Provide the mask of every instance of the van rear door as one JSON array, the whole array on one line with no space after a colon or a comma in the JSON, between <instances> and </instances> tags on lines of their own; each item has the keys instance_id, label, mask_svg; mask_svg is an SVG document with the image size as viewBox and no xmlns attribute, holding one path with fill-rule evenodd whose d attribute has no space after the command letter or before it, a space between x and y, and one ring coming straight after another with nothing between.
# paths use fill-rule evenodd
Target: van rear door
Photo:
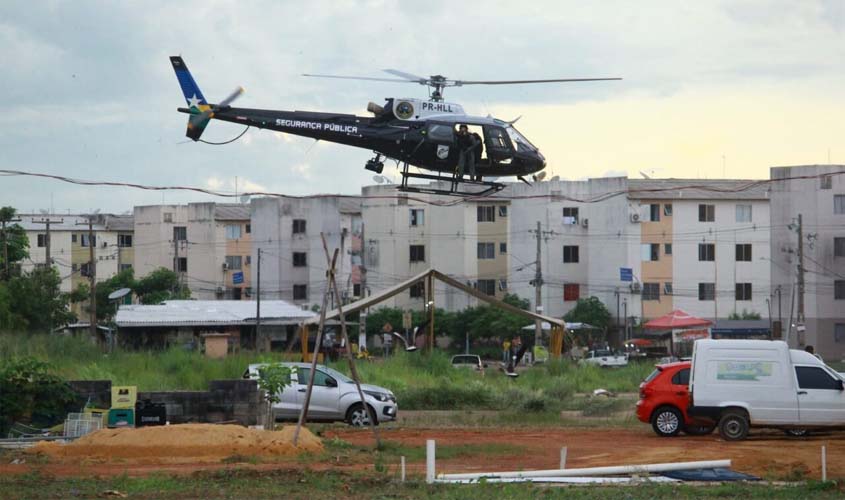
<instances>
[{"instance_id":1,"label":"van rear door","mask_svg":"<svg viewBox=\"0 0 845 500\"><path fill-rule=\"evenodd\" d=\"M832 425L845 425L845 393L841 379L835 376L820 366L794 366L798 389L799 415L801 424L807 424L827 426Z\"/></svg>"}]
</instances>

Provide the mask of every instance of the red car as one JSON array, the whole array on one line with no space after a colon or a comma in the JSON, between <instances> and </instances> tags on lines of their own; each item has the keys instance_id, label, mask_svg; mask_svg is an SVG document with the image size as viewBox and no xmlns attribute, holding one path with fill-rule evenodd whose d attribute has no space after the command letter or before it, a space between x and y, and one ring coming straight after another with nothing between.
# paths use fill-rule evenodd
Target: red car
<instances>
[{"instance_id":1,"label":"red car","mask_svg":"<svg viewBox=\"0 0 845 500\"><path fill-rule=\"evenodd\" d=\"M640 385L640 398L637 403L636 413L639 420L646 423L651 423L654 430L659 436L666 437L674 436L682 431L691 435L702 435L711 433L716 426L703 422L698 422L689 417L686 411L689 404L689 382L691 363L686 361L657 365L655 370Z\"/></svg>"}]
</instances>

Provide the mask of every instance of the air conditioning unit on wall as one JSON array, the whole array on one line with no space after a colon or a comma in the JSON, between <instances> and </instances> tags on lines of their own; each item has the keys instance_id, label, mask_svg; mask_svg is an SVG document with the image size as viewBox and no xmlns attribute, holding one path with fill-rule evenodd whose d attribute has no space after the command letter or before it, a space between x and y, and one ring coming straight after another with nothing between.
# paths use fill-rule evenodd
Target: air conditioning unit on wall
<instances>
[{"instance_id":1,"label":"air conditioning unit on wall","mask_svg":"<svg viewBox=\"0 0 845 500\"><path fill-rule=\"evenodd\" d=\"M631 212L630 215L630 222L634 223L638 223L641 222L642 217L639 213L635 212Z\"/></svg>"},{"instance_id":2,"label":"air conditioning unit on wall","mask_svg":"<svg viewBox=\"0 0 845 500\"><path fill-rule=\"evenodd\" d=\"M587 228L589 227L589 219L585 218L581 221L581 223L582 227Z\"/></svg>"}]
</instances>

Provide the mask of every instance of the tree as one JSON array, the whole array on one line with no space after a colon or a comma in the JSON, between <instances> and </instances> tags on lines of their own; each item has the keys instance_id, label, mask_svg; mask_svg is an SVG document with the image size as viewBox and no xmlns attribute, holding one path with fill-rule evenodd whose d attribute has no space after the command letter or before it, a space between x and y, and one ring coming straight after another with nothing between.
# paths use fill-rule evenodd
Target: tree
<instances>
[{"instance_id":1,"label":"tree","mask_svg":"<svg viewBox=\"0 0 845 500\"><path fill-rule=\"evenodd\" d=\"M758 313L754 312L748 312L747 310L743 309L741 314L734 312L729 315L728 320L760 320L762 316Z\"/></svg>"},{"instance_id":2,"label":"tree","mask_svg":"<svg viewBox=\"0 0 845 500\"><path fill-rule=\"evenodd\" d=\"M71 296L60 291L61 278L54 268L38 266L29 272L11 279L0 288L0 329L15 330L43 330L73 322L77 318L67 309Z\"/></svg>"},{"instance_id":3,"label":"tree","mask_svg":"<svg viewBox=\"0 0 845 500\"><path fill-rule=\"evenodd\" d=\"M575 307L564 316L564 320L568 322L579 322L589 324L599 329L604 330L611 324L611 314L603 303L595 296L584 299L579 299Z\"/></svg>"},{"instance_id":4,"label":"tree","mask_svg":"<svg viewBox=\"0 0 845 500\"><path fill-rule=\"evenodd\" d=\"M158 304L167 300L190 298L190 291L181 284L178 274L166 268L160 268L153 271L143 278L135 280L133 269L129 268L122 271L104 282L98 283L96 293L98 319L104 319L112 317L116 311L117 304L108 298L109 294L122 288L129 288L135 293L141 303L146 304Z\"/></svg>"},{"instance_id":5,"label":"tree","mask_svg":"<svg viewBox=\"0 0 845 500\"><path fill-rule=\"evenodd\" d=\"M453 339L462 342L468 332L471 339L495 338L500 339L520 334L521 330L530 320L520 315L512 313L494 305L485 304L477 307L465 309L457 314L456 325ZM502 301L508 304L524 310L529 310L530 302L514 294L506 294Z\"/></svg>"},{"instance_id":6,"label":"tree","mask_svg":"<svg viewBox=\"0 0 845 500\"><path fill-rule=\"evenodd\" d=\"M29 240L23 227L17 224L8 224L15 218L16 210L12 207L7 206L0 208L0 223L4 223L5 227L5 231L0 236L0 244L5 246L0 248L0 275L5 276L6 280L10 277L5 275L6 263L5 259L8 252L9 268L16 263L29 257L28 249L29 247Z\"/></svg>"},{"instance_id":7,"label":"tree","mask_svg":"<svg viewBox=\"0 0 845 500\"><path fill-rule=\"evenodd\" d=\"M279 363L271 362L258 368L258 386L265 394L265 398L267 405L266 429L273 430L275 424L272 411L272 406L280 402L282 392L286 386L290 384L291 380L291 369Z\"/></svg>"},{"instance_id":8,"label":"tree","mask_svg":"<svg viewBox=\"0 0 845 500\"><path fill-rule=\"evenodd\" d=\"M20 421L39 426L53 425L65 417L67 405L73 401L73 393L65 381L54 373L53 367L46 363L30 357L13 358L0 361L0 435L5 437L12 423Z\"/></svg>"}]
</instances>

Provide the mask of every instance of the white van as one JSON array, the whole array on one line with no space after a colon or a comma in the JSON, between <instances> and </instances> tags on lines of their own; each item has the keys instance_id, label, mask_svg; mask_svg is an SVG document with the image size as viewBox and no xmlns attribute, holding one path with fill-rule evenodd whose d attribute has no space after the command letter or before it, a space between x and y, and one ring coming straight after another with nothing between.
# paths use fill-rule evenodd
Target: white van
<instances>
[{"instance_id":1,"label":"white van","mask_svg":"<svg viewBox=\"0 0 845 500\"><path fill-rule=\"evenodd\" d=\"M795 431L816 428L845 427L845 393L842 376L811 354L800 350L790 350L785 342L758 340L708 340L697 340L694 345L690 383L690 400L689 415L710 420L718 424L721 437L726 440L740 440L746 437L750 427L780 428Z\"/></svg>"}]
</instances>

